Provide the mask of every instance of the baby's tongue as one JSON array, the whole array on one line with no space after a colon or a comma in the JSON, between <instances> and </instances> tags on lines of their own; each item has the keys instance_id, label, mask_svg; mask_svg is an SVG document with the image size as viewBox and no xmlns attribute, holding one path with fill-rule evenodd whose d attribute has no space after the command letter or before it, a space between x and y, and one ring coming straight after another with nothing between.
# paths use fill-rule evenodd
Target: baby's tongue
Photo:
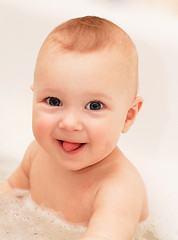
<instances>
[{"instance_id":1,"label":"baby's tongue","mask_svg":"<svg viewBox=\"0 0 178 240\"><path fill-rule=\"evenodd\" d=\"M67 151L71 151L77 149L81 144L80 143L76 143L66 142L64 140L63 144L63 148Z\"/></svg>"}]
</instances>

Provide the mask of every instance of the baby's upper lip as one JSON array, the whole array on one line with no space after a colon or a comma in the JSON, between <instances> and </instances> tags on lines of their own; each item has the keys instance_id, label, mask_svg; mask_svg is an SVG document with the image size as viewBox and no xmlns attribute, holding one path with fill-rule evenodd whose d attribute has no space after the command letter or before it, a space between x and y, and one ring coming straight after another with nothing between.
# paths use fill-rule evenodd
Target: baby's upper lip
<instances>
[{"instance_id":1,"label":"baby's upper lip","mask_svg":"<svg viewBox=\"0 0 178 240\"><path fill-rule=\"evenodd\" d=\"M75 143L82 144L86 142L77 141L73 140L75 141L71 140L58 139L58 141L71 143Z\"/></svg>"}]
</instances>

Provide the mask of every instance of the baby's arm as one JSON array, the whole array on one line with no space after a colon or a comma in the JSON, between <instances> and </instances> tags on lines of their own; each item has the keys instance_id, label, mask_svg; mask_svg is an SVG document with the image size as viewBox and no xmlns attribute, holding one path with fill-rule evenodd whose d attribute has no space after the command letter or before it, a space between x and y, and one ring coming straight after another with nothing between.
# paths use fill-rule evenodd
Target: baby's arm
<instances>
[{"instance_id":1,"label":"baby's arm","mask_svg":"<svg viewBox=\"0 0 178 240\"><path fill-rule=\"evenodd\" d=\"M0 183L0 193L4 193L2 194L6 193L4 194L9 193L13 190L12 189L8 181L6 180L1 182Z\"/></svg>"},{"instance_id":2,"label":"baby's arm","mask_svg":"<svg viewBox=\"0 0 178 240\"><path fill-rule=\"evenodd\" d=\"M87 232L83 236L82 240L132 240L134 236L135 231L139 221L144 220L147 216L147 211L144 212L143 209L145 195L145 191L144 186L142 182L139 177L129 176L129 179L120 179L118 185L118 181L112 180L108 182L99 190L94 203L93 214L89 223Z\"/></svg>"},{"instance_id":3,"label":"baby's arm","mask_svg":"<svg viewBox=\"0 0 178 240\"><path fill-rule=\"evenodd\" d=\"M24 157L22 161L18 167L11 175L7 180L11 188L24 189L29 189L30 187L29 176L31 164L31 158L33 150L33 142L27 149L25 153Z\"/></svg>"}]
</instances>

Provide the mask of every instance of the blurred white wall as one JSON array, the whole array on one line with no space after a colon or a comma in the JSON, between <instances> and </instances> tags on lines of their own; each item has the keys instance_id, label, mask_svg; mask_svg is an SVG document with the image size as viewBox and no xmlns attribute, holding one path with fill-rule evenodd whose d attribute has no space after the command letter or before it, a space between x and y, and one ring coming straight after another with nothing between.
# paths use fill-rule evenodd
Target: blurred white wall
<instances>
[{"instance_id":1,"label":"blurred white wall","mask_svg":"<svg viewBox=\"0 0 178 240\"><path fill-rule=\"evenodd\" d=\"M139 65L140 93L144 99L144 104L136 122L129 133L122 136L119 143L122 149L127 153L133 152L154 161L158 159L166 161L175 162L178 156L177 148L178 142L178 113L177 109L178 95L178 17L174 15L158 13L150 8L148 10L137 4L130 3L124 4L115 3L112 5L107 2L97 1L68 0L62 1L48 1L36 0L26 1L18 0L14 1L6 0L0 0L0 91L0 157L7 158L5 157L13 158L20 161L27 146L33 137L31 129L31 111L32 93L30 90L30 86L33 81L33 74L35 62L40 46L47 35L55 26L70 18L87 15L97 15L108 19L114 22L124 29L133 39L137 47L139 55Z\"/></svg>"}]
</instances>

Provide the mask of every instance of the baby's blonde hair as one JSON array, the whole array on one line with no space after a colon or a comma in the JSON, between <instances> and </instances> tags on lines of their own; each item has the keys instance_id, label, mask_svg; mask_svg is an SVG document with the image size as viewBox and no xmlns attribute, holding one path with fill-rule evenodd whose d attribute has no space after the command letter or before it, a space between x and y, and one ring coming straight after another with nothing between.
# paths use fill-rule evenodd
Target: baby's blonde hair
<instances>
[{"instance_id":1,"label":"baby's blonde hair","mask_svg":"<svg viewBox=\"0 0 178 240\"><path fill-rule=\"evenodd\" d=\"M125 31L124 31L119 27L117 25L106 19L94 16L84 16L86 17L75 18L63 23L55 28L48 36L45 42L47 41L51 41L60 45L60 47L64 50L72 51L76 51L82 53L87 53L103 49L107 47L116 47L120 48L122 44L123 50L130 50L135 47L132 41Z\"/></svg>"}]
</instances>

